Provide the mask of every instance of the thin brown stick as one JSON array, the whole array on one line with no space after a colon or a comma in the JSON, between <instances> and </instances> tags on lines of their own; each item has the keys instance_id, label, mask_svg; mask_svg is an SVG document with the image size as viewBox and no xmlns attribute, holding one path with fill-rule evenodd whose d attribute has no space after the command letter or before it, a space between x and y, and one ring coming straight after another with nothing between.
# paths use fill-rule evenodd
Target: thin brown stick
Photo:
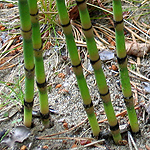
<instances>
[{"instance_id":1,"label":"thin brown stick","mask_svg":"<svg viewBox=\"0 0 150 150\"><path fill-rule=\"evenodd\" d=\"M82 122L75 126L67 130L60 132L49 135L39 137L37 138L42 138L54 136L58 135L69 132L75 129L80 126L88 120L88 118L87 118L82 121Z\"/></svg>"},{"instance_id":2,"label":"thin brown stick","mask_svg":"<svg viewBox=\"0 0 150 150\"><path fill-rule=\"evenodd\" d=\"M138 35L126 26L125 25L125 29L126 29L136 37L140 40L142 41L150 44L150 41L148 41Z\"/></svg>"},{"instance_id":3,"label":"thin brown stick","mask_svg":"<svg viewBox=\"0 0 150 150\"><path fill-rule=\"evenodd\" d=\"M74 140L78 141L83 140L96 140L93 138L88 138L84 137L86 138L74 137L58 137L50 138L52 137L48 138L49 137L45 138L47 137L45 136L41 137L37 137L37 139L42 140L60 140L64 139L69 140Z\"/></svg>"}]
</instances>

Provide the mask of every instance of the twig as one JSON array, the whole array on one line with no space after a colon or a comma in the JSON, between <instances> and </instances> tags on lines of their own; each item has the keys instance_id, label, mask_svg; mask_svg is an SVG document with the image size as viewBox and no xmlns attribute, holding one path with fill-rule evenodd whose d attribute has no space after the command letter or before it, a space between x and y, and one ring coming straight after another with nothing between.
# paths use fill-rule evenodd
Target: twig
<instances>
[{"instance_id":1,"label":"twig","mask_svg":"<svg viewBox=\"0 0 150 150\"><path fill-rule=\"evenodd\" d=\"M108 45L110 44L107 42L102 38L101 38L95 29L94 27L93 30L94 31L96 35L99 39L100 40L104 43ZM102 45L102 43L99 44Z\"/></svg>"},{"instance_id":2,"label":"twig","mask_svg":"<svg viewBox=\"0 0 150 150\"><path fill-rule=\"evenodd\" d=\"M134 140L130 132L128 130L128 135L131 140L132 143L135 149L135 150L139 150L138 149Z\"/></svg>"},{"instance_id":3,"label":"twig","mask_svg":"<svg viewBox=\"0 0 150 150\"><path fill-rule=\"evenodd\" d=\"M142 41L150 44L150 41L148 41L138 35L126 26L125 25L125 29L126 29L136 37ZM140 29L140 33L141 32L145 35L147 35L148 38L150 38L149 36L142 31ZM139 30L139 29L138 28L138 30Z\"/></svg>"},{"instance_id":4,"label":"twig","mask_svg":"<svg viewBox=\"0 0 150 150\"><path fill-rule=\"evenodd\" d=\"M132 144L131 141L129 134L128 135L128 139L129 149L132 150L133 150ZM129 132L128 131L128 133L129 133Z\"/></svg>"},{"instance_id":5,"label":"twig","mask_svg":"<svg viewBox=\"0 0 150 150\"><path fill-rule=\"evenodd\" d=\"M10 47L13 42L16 36L15 34L11 39L6 47L3 52L1 53L1 55L0 55L1 58L0 58L0 62L9 52L5 54L4 53L8 50L8 48ZM4 54L4 55L3 54ZM3 55L3 56L2 56Z\"/></svg>"},{"instance_id":6,"label":"twig","mask_svg":"<svg viewBox=\"0 0 150 150\"><path fill-rule=\"evenodd\" d=\"M125 110L120 113L116 115L116 117L121 116L127 114L127 110ZM98 121L98 123L102 123L108 120L106 119ZM135 109L137 109L141 106L136 106Z\"/></svg>"},{"instance_id":7,"label":"twig","mask_svg":"<svg viewBox=\"0 0 150 150\"><path fill-rule=\"evenodd\" d=\"M95 141L91 143L87 144L83 146L73 148L70 150L76 150L77 149L78 150L79 148L83 148L91 146L94 146L96 144L101 144L105 142L105 139L100 140L96 141Z\"/></svg>"},{"instance_id":8,"label":"twig","mask_svg":"<svg viewBox=\"0 0 150 150\"><path fill-rule=\"evenodd\" d=\"M128 68L129 72L131 72L133 74L138 76L139 77L144 79L145 80L149 81L150 83L150 79L149 79L146 77L132 70Z\"/></svg>"},{"instance_id":9,"label":"twig","mask_svg":"<svg viewBox=\"0 0 150 150\"><path fill-rule=\"evenodd\" d=\"M88 138L84 137L86 138L74 137L52 137L54 138L50 137L42 136L41 137L37 137L36 139L41 140L60 140L64 139L69 140L74 140L78 141L83 140L96 140L93 138Z\"/></svg>"},{"instance_id":10,"label":"twig","mask_svg":"<svg viewBox=\"0 0 150 150\"><path fill-rule=\"evenodd\" d=\"M75 129L80 126L88 120L88 118L86 118L86 119L82 121L82 122L75 126L67 130L60 132L49 135L37 137L40 139L41 138L50 137L58 135L69 132Z\"/></svg>"}]
</instances>

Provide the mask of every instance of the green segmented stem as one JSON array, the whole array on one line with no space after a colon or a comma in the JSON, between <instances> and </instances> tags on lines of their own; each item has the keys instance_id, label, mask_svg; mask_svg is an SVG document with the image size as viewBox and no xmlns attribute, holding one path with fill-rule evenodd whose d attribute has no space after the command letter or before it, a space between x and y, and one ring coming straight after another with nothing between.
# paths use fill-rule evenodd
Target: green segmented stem
<instances>
[{"instance_id":1,"label":"green segmented stem","mask_svg":"<svg viewBox=\"0 0 150 150\"><path fill-rule=\"evenodd\" d=\"M94 70L95 76L99 90L101 98L102 98L104 107L109 124L112 127L109 129L112 129L111 132L114 140L117 145L121 139L122 140L119 127L118 124L113 108L110 97L109 91L107 86L106 79L101 66L101 61L100 61L98 52L94 38L92 26L87 8L86 1L82 0L76 0L79 11L81 22L84 34L86 38L87 47L92 65ZM115 129L112 128L114 127Z\"/></svg>"},{"instance_id":2,"label":"green segmented stem","mask_svg":"<svg viewBox=\"0 0 150 150\"><path fill-rule=\"evenodd\" d=\"M28 0L29 6L30 15L32 26L32 36L34 52L35 64L35 71L37 83L38 88L39 92L40 104L40 113L43 115L45 115L49 113L48 97L47 92L47 87L45 74L43 58L43 54L42 43L40 31L39 20L38 15L37 0ZM42 122L45 127L49 127L50 123L49 125L50 115L49 117L45 119L41 118L42 120Z\"/></svg>"},{"instance_id":3,"label":"green segmented stem","mask_svg":"<svg viewBox=\"0 0 150 150\"><path fill-rule=\"evenodd\" d=\"M139 127L137 118L136 113L134 107L133 98L131 89L130 80L127 67L127 62L125 46L124 32L123 29L124 28L123 21L121 2L120 0L113 0L113 7L114 21L115 25L116 41L116 45L118 61L120 73L120 77L122 86L122 91L124 96L124 100L126 105L129 118L130 122L130 125L133 133L134 131L135 133L139 131Z\"/></svg>"},{"instance_id":4,"label":"green segmented stem","mask_svg":"<svg viewBox=\"0 0 150 150\"><path fill-rule=\"evenodd\" d=\"M24 124L25 126L29 127L31 126L32 118L32 108L34 93L34 63L33 52L33 48L31 34L31 24L29 10L27 0L18 0L19 10L20 15L21 25L23 40L23 49L24 55L25 73L25 94L24 111Z\"/></svg>"},{"instance_id":5,"label":"green segmented stem","mask_svg":"<svg viewBox=\"0 0 150 150\"><path fill-rule=\"evenodd\" d=\"M63 0L57 0L57 6L60 19L61 25L62 23L63 31L64 31L67 45L71 60L72 66L73 64L73 69L76 76L78 85L80 90L84 105L86 106L91 104L91 98L89 92L86 82L85 77L84 79L83 71L81 66L80 61L78 54L77 49L72 32L72 29L70 23L69 25L70 21L67 12L66 6L65 5L65 1ZM95 115L93 106L91 105L91 106L87 108L85 106L85 110L87 114L92 130L94 136L98 136L100 132L100 129Z\"/></svg>"}]
</instances>

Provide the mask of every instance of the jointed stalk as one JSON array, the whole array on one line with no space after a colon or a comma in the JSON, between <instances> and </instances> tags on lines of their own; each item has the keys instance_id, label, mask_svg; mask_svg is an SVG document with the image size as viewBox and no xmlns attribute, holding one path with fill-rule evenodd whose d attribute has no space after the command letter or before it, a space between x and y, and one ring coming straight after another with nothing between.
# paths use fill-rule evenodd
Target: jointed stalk
<instances>
[{"instance_id":1,"label":"jointed stalk","mask_svg":"<svg viewBox=\"0 0 150 150\"><path fill-rule=\"evenodd\" d=\"M81 94L83 101L84 104L83 105L87 114L92 130L94 136L99 136L100 131L98 123L94 112L93 103L92 103L88 88L86 82L85 78L84 77L82 68L80 59L79 58L76 45L74 39L72 32L72 30L69 19L65 5L65 1L63 0L57 0L57 6L60 19L61 24L63 28L64 34L65 32L66 41L68 49L70 56L73 69L74 72L76 76L78 84Z\"/></svg>"},{"instance_id":2,"label":"jointed stalk","mask_svg":"<svg viewBox=\"0 0 150 150\"><path fill-rule=\"evenodd\" d=\"M32 119L32 108L33 104L34 90L34 65L33 50L31 34L31 24L29 10L27 0L18 0L19 8L20 17L21 21L21 28L23 39L23 44L24 60L25 66L24 64L25 72L25 92L24 109L24 125L28 127L32 126L31 125Z\"/></svg>"},{"instance_id":3,"label":"jointed stalk","mask_svg":"<svg viewBox=\"0 0 150 150\"><path fill-rule=\"evenodd\" d=\"M49 127L50 124L49 123L50 118L49 111L48 99L47 90L47 85L45 76L44 65L42 54L43 54L42 43L40 32L39 22L38 19L38 15L37 0L28 0L29 4L29 8L31 20L32 26L32 36L34 52L35 62L35 72L37 81L36 81L38 88L39 92L40 104L40 110L42 122L45 127Z\"/></svg>"},{"instance_id":4,"label":"jointed stalk","mask_svg":"<svg viewBox=\"0 0 150 150\"><path fill-rule=\"evenodd\" d=\"M97 83L99 90L100 95L103 101L103 103L106 114L110 127L111 132L114 140L117 145L122 139L120 133L119 125L116 118L111 101L110 96L110 94L106 83L106 79L101 66L101 62L96 45L94 38L93 31L89 15L87 8L86 2L83 0L76 0L79 11L82 27L85 37L86 37L87 47L90 57L90 61L93 67Z\"/></svg>"},{"instance_id":5,"label":"jointed stalk","mask_svg":"<svg viewBox=\"0 0 150 150\"><path fill-rule=\"evenodd\" d=\"M129 118L130 122L130 125L133 132L138 132L139 130L139 128L136 113L134 107L133 98L131 89L130 80L128 73L127 64L127 56L125 48L125 43L124 34L123 27L124 29L123 20L121 4L121 0L113 0L113 5L114 23L116 36L116 40L117 58L118 62L120 71L120 76L122 87L123 97L124 95L124 100L126 105Z\"/></svg>"}]
</instances>

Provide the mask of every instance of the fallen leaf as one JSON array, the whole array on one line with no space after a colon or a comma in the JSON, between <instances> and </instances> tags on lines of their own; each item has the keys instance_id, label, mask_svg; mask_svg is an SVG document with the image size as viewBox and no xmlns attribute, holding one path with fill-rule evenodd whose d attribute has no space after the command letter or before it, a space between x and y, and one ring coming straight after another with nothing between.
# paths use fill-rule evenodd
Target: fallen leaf
<instances>
[{"instance_id":1,"label":"fallen leaf","mask_svg":"<svg viewBox=\"0 0 150 150\"><path fill-rule=\"evenodd\" d=\"M111 41L110 44L111 46L115 46L116 45L114 41Z\"/></svg>"},{"instance_id":2,"label":"fallen leaf","mask_svg":"<svg viewBox=\"0 0 150 150\"><path fill-rule=\"evenodd\" d=\"M60 89L58 93L58 94L63 93L61 94L65 94L69 93L69 91L65 89Z\"/></svg>"},{"instance_id":3,"label":"fallen leaf","mask_svg":"<svg viewBox=\"0 0 150 150\"><path fill-rule=\"evenodd\" d=\"M62 32L61 31L57 31L58 34L61 35L62 35Z\"/></svg>"},{"instance_id":4,"label":"fallen leaf","mask_svg":"<svg viewBox=\"0 0 150 150\"><path fill-rule=\"evenodd\" d=\"M80 140L80 144L83 145L87 144L86 143L86 140Z\"/></svg>"},{"instance_id":5,"label":"fallen leaf","mask_svg":"<svg viewBox=\"0 0 150 150\"><path fill-rule=\"evenodd\" d=\"M69 18L73 20L77 19L79 15L78 7L76 6L75 6L71 9L70 9L68 13L69 13Z\"/></svg>"},{"instance_id":6,"label":"fallen leaf","mask_svg":"<svg viewBox=\"0 0 150 150\"><path fill-rule=\"evenodd\" d=\"M50 49L50 46L53 44L51 42L47 42L43 49Z\"/></svg>"},{"instance_id":7,"label":"fallen leaf","mask_svg":"<svg viewBox=\"0 0 150 150\"><path fill-rule=\"evenodd\" d=\"M4 4L2 3L0 3L0 8L3 9L4 8Z\"/></svg>"},{"instance_id":8,"label":"fallen leaf","mask_svg":"<svg viewBox=\"0 0 150 150\"><path fill-rule=\"evenodd\" d=\"M20 150L27 150L27 146L25 145L23 145Z\"/></svg>"},{"instance_id":9,"label":"fallen leaf","mask_svg":"<svg viewBox=\"0 0 150 150\"><path fill-rule=\"evenodd\" d=\"M111 68L112 70L117 71L118 71L118 69L116 65L112 65Z\"/></svg>"},{"instance_id":10,"label":"fallen leaf","mask_svg":"<svg viewBox=\"0 0 150 150\"><path fill-rule=\"evenodd\" d=\"M65 129L66 130L70 129L68 127L68 123L64 122L63 125L63 126Z\"/></svg>"},{"instance_id":11,"label":"fallen leaf","mask_svg":"<svg viewBox=\"0 0 150 150\"><path fill-rule=\"evenodd\" d=\"M64 73L60 73L59 72L58 77L63 79L64 77L65 79L65 74Z\"/></svg>"},{"instance_id":12,"label":"fallen leaf","mask_svg":"<svg viewBox=\"0 0 150 150\"><path fill-rule=\"evenodd\" d=\"M60 88L62 85L61 84L57 84L55 88Z\"/></svg>"},{"instance_id":13,"label":"fallen leaf","mask_svg":"<svg viewBox=\"0 0 150 150\"><path fill-rule=\"evenodd\" d=\"M127 52L128 55L132 55L138 57L142 57L149 52L150 52L150 44L142 43L140 43L130 42L129 41L125 43Z\"/></svg>"},{"instance_id":14,"label":"fallen leaf","mask_svg":"<svg viewBox=\"0 0 150 150\"><path fill-rule=\"evenodd\" d=\"M13 6L15 5L10 3L6 5L8 9L9 8L15 7Z\"/></svg>"},{"instance_id":15,"label":"fallen leaf","mask_svg":"<svg viewBox=\"0 0 150 150\"><path fill-rule=\"evenodd\" d=\"M21 125L19 126L18 126L14 129L10 132L12 133L7 134L9 135L5 137L4 138L2 141L2 143L6 143L9 147L13 147L15 142L22 142L29 137L29 136L31 132L29 129L22 125Z\"/></svg>"},{"instance_id":16,"label":"fallen leaf","mask_svg":"<svg viewBox=\"0 0 150 150\"><path fill-rule=\"evenodd\" d=\"M67 144L67 141L65 140L62 141L63 144Z\"/></svg>"},{"instance_id":17,"label":"fallen leaf","mask_svg":"<svg viewBox=\"0 0 150 150\"><path fill-rule=\"evenodd\" d=\"M48 146L46 145L42 147L44 148L42 149L48 149Z\"/></svg>"},{"instance_id":18,"label":"fallen leaf","mask_svg":"<svg viewBox=\"0 0 150 150\"><path fill-rule=\"evenodd\" d=\"M71 148L76 148L77 146L78 145L74 143Z\"/></svg>"},{"instance_id":19,"label":"fallen leaf","mask_svg":"<svg viewBox=\"0 0 150 150\"><path fill-rule=\"evenodd\" d=\"M0 30L3 31L5 30L5 27L3 25L1 28L0 26Z\"/></svg>"},{"instance_id":20,"label":"fallen leaf","mask_svg":"<svg viewBox=\"0 0 150 150\"><path fill-rule=\"evenodd\" d=\"M91 141L89 140L80 140L80 143L81 145L85 145L91 143Z\"/></svg>"}]
</instances>

